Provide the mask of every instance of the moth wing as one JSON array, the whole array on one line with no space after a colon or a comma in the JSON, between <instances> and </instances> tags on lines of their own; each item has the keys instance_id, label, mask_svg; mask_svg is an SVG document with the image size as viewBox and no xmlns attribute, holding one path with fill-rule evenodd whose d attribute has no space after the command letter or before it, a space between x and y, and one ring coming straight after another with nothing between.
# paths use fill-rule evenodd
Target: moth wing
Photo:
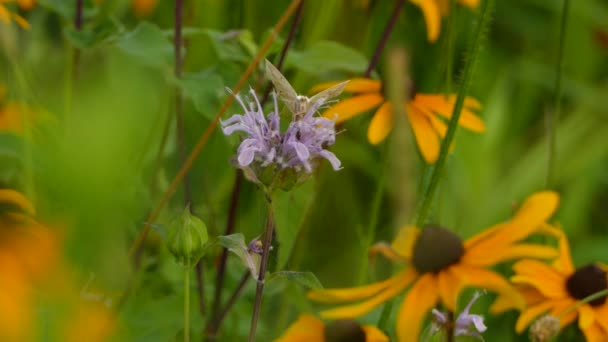
<instances>
[{"instance_id":1,"label":"moth wing","mask_svg":"<svg viewBox=\"0 0 608 342\"><path fill-rule=\"evenodd\" d=\"M294 108L293 108L297 97L297 93L290 84L289 82L273 64L270 61L266 60L265 67L266 76L273 84L276 92L279 97L293 112Z\"/></svg>"},{"instance_id":2,"label":"moth wing","mask_svg":"<svg viewBox=\"0 0 608 342\"><path fill-rule=\"evenodd\" d=\"M310 104L314 104L321 99L325 101L338 96L343 92L346 85L349 81L347 80L327 89L324 90L316 94L310 98Z\"/></svg>"}]
</instances>

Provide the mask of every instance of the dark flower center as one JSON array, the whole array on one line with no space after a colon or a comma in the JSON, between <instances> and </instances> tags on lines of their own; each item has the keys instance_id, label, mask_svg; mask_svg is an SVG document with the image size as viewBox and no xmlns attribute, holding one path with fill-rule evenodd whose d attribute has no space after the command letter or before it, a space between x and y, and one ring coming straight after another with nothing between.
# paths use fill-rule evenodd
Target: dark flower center
<instances>
[{"instance_id":1,"label":"dark flower center","mask_svg":"<svg viewBox=\"0 0 608 342\"><path fill-rule=\"evenodd\" d=\"M415 243L413 250L413 264L418 271L422 273L433 272L438 272L450 265L457 263L465 251L462 241L457 235L446 229L439 226L431 225L427 225L422 231Z\"/></svg>"},{"instance_id":2,"label":"dark flower center","mask_svg":"<svg viewBox=\"0 0 608 342\"><path fill-rule=\"evenodd\" d=\"M590 263L589 265L579 268L567 279L566 284L567 291L573 298L581 300L593 294L608 288L608 279L605 271L598 266ZM605 296L589 302L590 305L597 306L604 304L606 300Z\"/></svg>"},{"instance_id":3,"label":"dark flower center","mask_svg":"<svg viewBox=\"0 0 608 342\"><path fill-rule=\"evenodd\" d=\"M328 342L366 342L366 337L365 333L358 323L352 320L339 320L331 323L326 326L324 332L325 340Z\"/></svg>"}]
</instances>

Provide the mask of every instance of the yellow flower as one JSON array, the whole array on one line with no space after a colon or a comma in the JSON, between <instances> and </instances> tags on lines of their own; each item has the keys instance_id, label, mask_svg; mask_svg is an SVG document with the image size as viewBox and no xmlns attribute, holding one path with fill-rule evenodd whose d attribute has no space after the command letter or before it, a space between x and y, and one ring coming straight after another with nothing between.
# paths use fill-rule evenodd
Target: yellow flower
<instances>
[{"instance_id":1,"label":"yellow flower","mask_svg":"<svg viewBox=\"0 0 608 342\"><path fill-rule=\"evenodd\" d=\"M26 125L33 125L34 123L49 122L55 121L54 119L50 114L43 111L36 111L31 107L21 102L15 101L9 101L3 102L6 95L6 87L0 84L0 132L11 132L19 135L23 134Z\"/></svg>"},{"instance_id":2,"label":"yellow flower","mask_svg":"<svg viewBox=\"0 0 608 342\"><path fill-rule=\"evenodd\" d=\"M392 107L392 103L385 98L382 93L382 85L381 81L365 78L351 79L343 91L355 94L352 98L341 101L324 111L322 115L332 120L337 115L337 124L379 106L368 127L368 139L370 143L377 144L383 141L392 130L394 123L394 113ZM429 163L433 163L438 159L440 148L440 139L445 136L447 129L447 124L438 117L449 119L452 114L456 98L455 94L447 97L442 94L426 94L416 93L412 99L404 103L404 108L413 131L418 146L424 159ZM482 132L486 129L484 123L472 112L481 108L480 102L471 97L466 97L458 124L463 127L476 132ZM310 91L314 93L335 85L341 82L328 82L313 87Z\"/></svg>"},{"instance_id":3,"label":"yellow flower","mask_svg":"<svg viewBox=\"0 0 608 342\"><path fill-rule=\"evenodd\" d=\"M411 227L403 227L391 245L376 245L372 251L380 252L394 261L399 261L407 265L404 270L389 279L362 287L311 291L307 294L311 300L326 303L343 303L364 300L363 302L323 311L320 316L329 319L349 319L363 315L390 299L395 297L410 287L409 291L404 298L399 311L396 324L399 341L417 341L421 330L421 324L429 310L441 301L450 311L455 312L458 294L466 287L483 288L497 293L509 299L515 307L523 307L525 302L518 292L499 274L488 268L504 261L525 257L540 258L552 258L557 256L557 252L554 248L530 243L520 242L534 233L550 218L557 207L560 198L553 192L540 192L529 197L510 221L495 225L463 242L457 235L443 228L431 226L421 230Z\"/></svg>"},{"instance_id":4,"label":"yellow flower","mask_svg":"<svg viewBox=\"0 0 608 342\"><path fill-rule=\"evenodd\" d=\"M577 302L592 294L608 288L607 266L599 264L590 264L578 268L574 267L570 255L568 240L562 231L547 225L546 229L559 237L559 257L551 264L542 263L536 260L522 260L515 263L513 267L515 274L510 280L515 283L525 299L527 306L521 313L516 324L516 330L519 334L537 318L546 313L559 318L561 328L573 323L578 317L578 324L588 341L608 341L608 300L603 297L582 305L575 310L565 313L568 309L573 307ZM498 311L510 308L507 298L499 298L496 303Z\"/></svg>"},{"instance_id":5,"label":"yellow flower","mask_svg":"<svg viewBox=\"0 0 608 342\"><path fill-rule=\"evenodd\" d=\"M431 42L435 42L439 36L441 28L441 21L443 16L447 16L449 13L449 4L450 0L409 0L414 4L420 8L423 13L427 29L427 39ZM478 8L479 0L457 0L457 2L472 9Z\"/></svg>"},{"instance_id":6,"label":"yellow flower","mask_svg":"<svg viewBox=\"0 0 608 342\"><path fill-rule=\"evenodd\" d=\"M135 13L138 17L143 17L147 16L152 13L157 6L158 2L158 0L132 0L132 7Z\"/></svg>"},{"instance_id":7,"label":"yellow flower","mask_svg":"<svg viewBox=\"0 0 608 342\"><path fill-rule=\"evenodd\" d=\"M36 1L32 0L0 0L0 21L5 23L6 25L10 25L11 19L15 21L18 25L25 29L29 29L30 25L23 17L16 13L9 11L5 4L14 2L18 3L19 7L28 10L34 7Z\"/></svg>"},{"instance_id":8,"label":"yellow flower","mask_svg":"<svg viewBox=\"0 0 608 342\"><path fill-rule=\"evenodd\" d=\"M284 335L273 342L319 342L332 341L375 342L389 342L388 337L375 327L367 325L360 326L355 322L350 320L346 321L337 321L326 325L320 320L313 316L306 314L302 314L287 330Z\"/></svg>"}]
</instances>

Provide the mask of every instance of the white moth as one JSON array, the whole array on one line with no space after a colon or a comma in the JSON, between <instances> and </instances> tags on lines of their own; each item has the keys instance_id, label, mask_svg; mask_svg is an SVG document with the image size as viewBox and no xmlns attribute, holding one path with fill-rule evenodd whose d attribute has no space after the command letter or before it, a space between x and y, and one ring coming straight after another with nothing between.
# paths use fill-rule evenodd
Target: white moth
<instances>
[{"instance_id":1,"label":"white moth","mask_svg":"<svg viewBox=\"0 0 608 342\"><path fill-rule=\"evenodd\" d=\"M303 95L298 95L289 82L273 64L267 60L265 69L267 78L272 82L279 98L280 98L294 115L294 120L298 120L307 112L309 108L320 100L326 101L332 98L339 96L343 91L348 81L342 82L332 87L322 91L309 98Z\"/></svg>"}]
</instances>

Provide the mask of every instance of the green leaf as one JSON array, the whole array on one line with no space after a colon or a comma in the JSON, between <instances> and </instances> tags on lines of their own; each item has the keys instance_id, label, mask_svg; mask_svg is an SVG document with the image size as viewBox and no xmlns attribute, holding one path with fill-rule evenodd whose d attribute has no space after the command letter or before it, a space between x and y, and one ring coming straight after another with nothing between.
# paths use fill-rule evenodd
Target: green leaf
<instances>
[{"instance_id":1,"label":"green leaf","mask_svg":"<svg viewBox=\"0 0 608 342\"><path fill-rule=\"evenodd\" d=\"M243 234L239 233L223 236L218 236L218 243L222 246L226 248L231 252L237 255L241 260L244 266L248 268L251 271L253 278L258 278L258 273L260 262L260 256L253 253L249 253L249 249L245 242Z\"/></svg>"},{"instance_id":2,"label":"green leaf","mask_svg":"<svg viewBox=\"0 0 608 342\"><path fill-rule=\"evenodd\" d=\"M279 244L277 269L283 268L286 264L291 254L296 238L305 219L310 206L311 206L314 192L314 183L309 181L304 183L303 185L289 192L277 191L273 194L273 199L272 203L275 216L275 222L278 242Z\"/></svg>"},{"instance_id":3,"label":"green leaf","mask_svg":"<svg viewBox=\"0 0 608 342\"><path fill-rule=\"evenodd\" d=\"M219 76L215 70L208 69L197 73L192 73L183 75L178 84L182 89L185 96L193 101L193 103L197 111L204 115L208 119L212 120L219 104L218 98L224 93L224 84L223 79Z\"/></svg>"},{"instance_id":4,"label":"green leaf","mask_svg":"<svg viewBox=\"0 0 608 342\"><path fill-rule=\"evenodd\" d=\"M359 52L351 48L335 42L329 41L319 41L303 52L293 51L288 54L286 65L288 68L293 67L306 72L314 74L321 74L329 71L338 70L357 73L363 72L367 65L367 59Z\"/></svg>"},{"instance_id":5,"label":"green leaf","mask_svg":"<svg viewBox=\"0 0 608 342\"><path fill-rule=\"evenodd\" d=\"M271 281L275 279L287 279L285 280L296 282L296 283L311 289L322 289L323 287L317 277L311 272L284 271L279 271L272 274L268 276L267 281Z\"/></svg>"},{"instance_id":6,"label":"green leaf","mask_svg":"<svg viewBox=\"0 0 608 342\"><path fill-rule=\"evenodd\" d=\"M119 49L126 54L132 57L143 64L156 67L163 66L170 66L173 62L173 47L171 42L163 33L159 27L147 22L142 22L133 31L126 34L118 40L116 44Z\"/></svg>"},{"instance_id":7,"label":"green leaf","mask_svg":"<svg viewBox=\"0 0 608 342\"><path fill-rule=\"evenodd\" d=\"M91 27L86 28L80 31L75 30L73 27L67 27L64 29L64 33L67 39L76 47L80 49L87 49L108 41L115 37L115 36L121 29L118 22L108 19L107 19L97 23Z\"/></svg>"}]
</instances>

